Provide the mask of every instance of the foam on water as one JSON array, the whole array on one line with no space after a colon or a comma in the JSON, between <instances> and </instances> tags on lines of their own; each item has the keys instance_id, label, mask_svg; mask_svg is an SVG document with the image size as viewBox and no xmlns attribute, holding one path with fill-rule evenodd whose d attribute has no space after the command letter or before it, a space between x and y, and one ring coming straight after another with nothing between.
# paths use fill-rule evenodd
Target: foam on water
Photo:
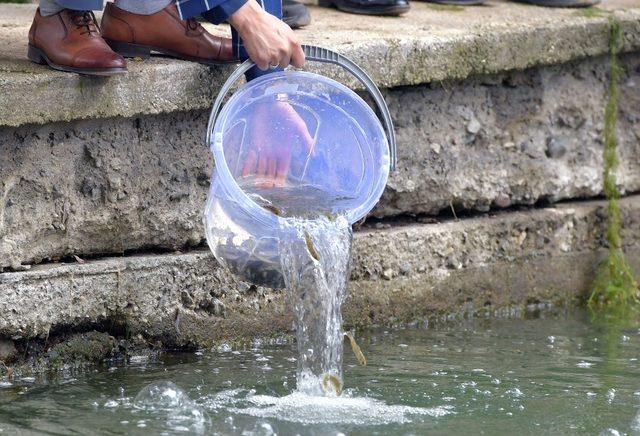
<instances>
[{"instance_id":1,"label":"foam on water","mask_svg":"<svg viewBox=\"0 0 640 436\"><path fill-rule=\"evenodd\" d=\"M259 418L273 418L286 421L307 424L379 425L395 423L410 423L425 417L441 417L454 413L453 406L446 405L428 408L406 406L402 405L388 405L382 401L366 397L356 397L347 392L339 397L314 396L305 394L301 392L295 392L289 395L281 397L266 395L247 395L245 407L228 407L229 412L248 415Z\"/></svg>"}]
</instances>

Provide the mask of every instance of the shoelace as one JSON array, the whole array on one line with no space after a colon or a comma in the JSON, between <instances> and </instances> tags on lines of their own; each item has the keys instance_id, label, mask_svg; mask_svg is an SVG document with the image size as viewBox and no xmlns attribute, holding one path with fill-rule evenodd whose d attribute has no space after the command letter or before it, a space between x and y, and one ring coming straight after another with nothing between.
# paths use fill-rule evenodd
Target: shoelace
<instances>
[{"instance_id":1,"label":"shoelace","mask_svg":"<svg viewBox=\"0 0 640 436\"><path fill-rule=\"evenodd\" d=\"M92 32L99 33L99 30L95 16L92 11L72 11L70 15L71 15L71 21L79 28L85 27L87 29L80 33L82 34L91 34Z\"/></svg>"}]
</instances>

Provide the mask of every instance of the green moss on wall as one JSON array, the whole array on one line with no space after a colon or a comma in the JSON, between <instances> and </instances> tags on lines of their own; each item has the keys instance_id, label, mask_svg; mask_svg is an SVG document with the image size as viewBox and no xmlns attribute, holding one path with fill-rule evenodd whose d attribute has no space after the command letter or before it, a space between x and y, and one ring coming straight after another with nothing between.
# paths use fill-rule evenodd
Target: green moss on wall
<instances>
[{"instance_id":1,"label":"green moss on wall","mask_svg":"<svg viewBox=\"0 0 640 436\"><path fill-rule=\"evenodd\" d=\"M615 306L624 307L634 305L638 302L638 285L631 269L622 250L621 237L621 213L619 205L620 192L617 186L617 182L615 173L618 167L616 127L619 95L619 82L621 71L617 57L622 41L622 31L619 24L614 18L610 16L611 30L610 55L610 75L604 125L604 190L608 203L607 215L608 219L606 237L609 247L608 255L600 266L593 284L592 292L588 301L590 306Z\"/></svg>"}]
</instances>

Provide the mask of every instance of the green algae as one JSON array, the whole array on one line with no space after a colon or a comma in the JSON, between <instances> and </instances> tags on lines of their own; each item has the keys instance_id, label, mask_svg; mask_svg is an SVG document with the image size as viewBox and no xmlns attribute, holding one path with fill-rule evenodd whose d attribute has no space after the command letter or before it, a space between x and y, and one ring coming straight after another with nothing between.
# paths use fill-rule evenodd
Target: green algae
<instances>
[{"instance_id":1,"label":"green algae","mask_svg":"<svg viewBox=\"0 0 640 436\"><path fill-rule=\"evenodd\" d=\"M607 15L610 13L605 10L595 7L588 7L586 8L581 8L574 11L574 15L583 17L588 18L595 18Z\"/></svg>"},{"instance_id":2,"label":"green algae","mask_svg":"<svg viewBox=\"0 0 640 436\"><path fill-rule=\"evenodd\" d=\"M617 307L624 311L638 303L638 285L622 249L621 233L622 223L619 204L620 194L615 173L618 167L616 127L619 95L619 82L621 71L617 57L622 41L622 31L620 25L614 18L610 16L611 30L610 53L610 75L607 100L605 111L604 140L604 192L608 201L607 210L607 228L606 237L608 244L608 253L598 270L592 286L592 291L588 301L590 307L598 306Z\"/></svg>"},{"instance_id":3,"label":"green algae","mask_svg":"<svg viewBox=\"0 0 640 436\"><path fill-rule=\"evenodd\" d=\"M118 347L118 343L116 339L107 333L94 331L76 335L71 337L65 341L57 344L52 347L47 354L49 360L49 364L53 367L58 367L67 363L75 364L84 363L98 363L110 356L115 355Z\"/></svg>"},{"instance_id":4,"label":"green algae","mask_svg":"<svg viewBox=\"0 0 640 436\"><path fill-rule=\"evenodd\" d=\"M444 4L432 3L428 3L427 5L430 9L438 11L452 11L456 12L463 11L466 9L464 7L457 5Z\"/></svg>"}]
</instances>

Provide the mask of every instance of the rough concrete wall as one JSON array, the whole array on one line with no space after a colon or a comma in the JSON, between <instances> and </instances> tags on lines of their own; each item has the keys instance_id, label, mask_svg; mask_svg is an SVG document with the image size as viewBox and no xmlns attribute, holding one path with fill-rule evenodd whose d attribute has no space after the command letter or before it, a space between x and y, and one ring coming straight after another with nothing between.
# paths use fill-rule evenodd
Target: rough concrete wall
<instances>
[{"instance_id":1,"label":"rough concrete wall","mask_svg":"<svg viewBox=\"0 0 640 436\"><path fill-rule=\"evenodd\" d=\"M496 310L511 305L533 304L542 301L565 301L581 294L588 287L597 262L604 256L601 251L606 220L606 202L596 201L560 205L555 207L430 224L413 221L399 222L385 228L368 228L356 233L349 296L344 308L346 323L352 326L407 323L454 311ZM281 334L290 331L292 317L283 292L249 286L236 280L219 266L207 250L183 254L145 255L103 259L89 262L38 266L27 272L0 273L0 335L18 339L45 337L53 330L83 330L97 324L104 326L116 325L134 335L139 333L148 338L161 340L165 346L193 344L207 346L219 341ZM635 268L640 268L640 195L622 199L625 247Z\"/></svg>"},{"instance_id":2,"label":"rough concrete wall","mask_svg":"<svg viewBox=\"0 0 640 436\"><path fill-rule=\"evenodd\" d=\"M605 59L593 59L552 67L476 78L455 84L440 83L430 86L398 88L385 93L391 109L398 137L400 159L397 172L392 175L385 194L374 214L384 216L410 212L432 214L449 207L485 211L517 204L533 204L541 200L554 202L563 199L591 197L602 193L602 137L607 71ZM623 59L627 74L622 81L618 128L620 165L619 180L623 192L634 192L640 189L640 54Z\"/></svg>"},{"instance_id":3,"label":"rough concrete wall","mask_svg":"<svg viewBox=\"0 0 640 436\"><path fill-rule=\"evenodd\" d=\"M399 142L398 172L393 175L375 216L422 213L434 214L450 207L482 211L514 205L598 195L601 191L602 153L601 137L607 65L606 58L595 58L558 66L473 78L466 81L396 88L385 91L396 124ZM178 112L164 115L106 119L0 129L0 268L74 254L119 253L128 250L174 249L202 243L201 215L212 167L210 152L202 145L207 116L205 112ZM623 62L627 72L622 84L620 108L620 182L624 192L640 191L640 122L640 54L625 55Z\"/></svg>"}]
</instances>

